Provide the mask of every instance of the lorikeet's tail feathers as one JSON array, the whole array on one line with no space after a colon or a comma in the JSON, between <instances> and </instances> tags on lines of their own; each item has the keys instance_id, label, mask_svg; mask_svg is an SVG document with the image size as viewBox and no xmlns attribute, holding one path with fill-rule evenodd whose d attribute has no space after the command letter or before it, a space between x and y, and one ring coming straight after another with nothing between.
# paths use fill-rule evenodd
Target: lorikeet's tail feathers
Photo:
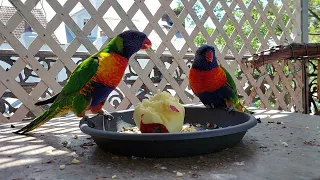
<instances>
[{"instance_id":1,"label":"lorikeet's tail feathers","mask_svg":"<svg viewBox=\"0 0 320 180\"><path fill-rule=\"evenodd\" d=\"M239 102L238 105L237 109L240 111L242 111L250 114L254 114L255 113L251 111L246 108Z\"/></svg>"},{"instance_id":2,"label":"lorikeet's tail feathers","mask_svg":"<svg viewBox=\"0 0 320 180\"><path fill-rule=\"evenodd\" d=\"M50 98L46 100L36 102L35 105L38 106L47 104L52 103L53 103L60 93L57 94Z\"/></svg>"},{"instance_id":3,"label":"lorikeet's tail feathers","mask_svg":"<svg viewBox=\"0 0 320 180\"><path fill-rule=\"evenodd\" d=\"M49 110L50 111L46 111L39 116L37 117L30 123L26 126L19 130L13 133L20 134L24 134L35 129L40 126L47 122L52 118L59 113L53 111L53 112Z\"/></svg>"}]
</instances>

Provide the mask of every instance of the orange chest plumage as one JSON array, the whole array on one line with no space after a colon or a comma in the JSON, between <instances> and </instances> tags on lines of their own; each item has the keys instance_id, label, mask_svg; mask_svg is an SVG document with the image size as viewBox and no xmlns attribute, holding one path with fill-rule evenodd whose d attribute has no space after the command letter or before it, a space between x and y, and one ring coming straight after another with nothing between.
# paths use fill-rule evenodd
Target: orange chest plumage
<instances>
[{"instance_id":1,"label":"orange chest plumage","mask_svg":"<svg viewBox=\"0 0 320 180\"><path fill-rule=\"evenodd\" d=\"M101 83L107 86L112 87L114 88L118 86L124 74L126 68L128 64L128 60L125 58L117 54L113 53L103 53L99 58L99 64L97 72L93 80L97 82Z\"/></svg>"},{"instance_id":2,"label":"orange chest plumage","mask_svg":"<svg viewBox=\"0 0 320 180\"><path fill-rule=\"evenodd\" d=\"M194 93L211 92L212 92L218 89L224 85L225 85L227 80L226 75L222 68L219 66L217 67L207 71L200 71L193 68L190 69L189 76L189 82L190 86Z\"/></svg>"}]
</instances>

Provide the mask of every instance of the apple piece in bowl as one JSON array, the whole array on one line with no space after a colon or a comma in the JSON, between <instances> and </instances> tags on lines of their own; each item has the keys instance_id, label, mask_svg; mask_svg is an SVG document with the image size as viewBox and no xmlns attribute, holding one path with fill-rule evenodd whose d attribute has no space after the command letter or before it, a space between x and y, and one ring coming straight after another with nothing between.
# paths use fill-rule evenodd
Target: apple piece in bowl
<instances>
[{"instance_id":1,"label":"apple piece in bowl","mask_svg":"<svg viewBox=\"0 0 320 180\"><path fill-rule=\"evenodd\" d=\"M145 99L140 103L136 106L133 114L133 118L135 123L138 127L142 133L167 133L180 132L182 128L184 121L185 113L185 109L183 105L179 103L179 100L171 95L170 93L166 92L162 92L158 91L157 93L152 96L148 99Z\"/></svg>"}]
</instances>

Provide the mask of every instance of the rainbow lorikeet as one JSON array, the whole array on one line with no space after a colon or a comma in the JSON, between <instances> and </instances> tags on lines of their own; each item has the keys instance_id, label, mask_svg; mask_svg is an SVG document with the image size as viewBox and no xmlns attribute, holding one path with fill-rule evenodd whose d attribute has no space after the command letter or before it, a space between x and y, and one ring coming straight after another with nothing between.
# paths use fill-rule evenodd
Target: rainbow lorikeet
<instances>
[{"instance_id":1,"label":"rainbow lorikeet","mask_svg":"<svg viewBox=\"0 0 320 180\"><path fill-rule=\"evenodd\" d=\"M52 103L49 109L36 118L26 126L14 133L24 134L35 129L53 118L67 113L72 112L77 116L85 119L89 119L84 113L89 110L93 113L98 113L108 117L112 117L107 111L102 108L108 96L119 84L123 76L130 57L141 49L145 49L150 48L152 44L145 34L141 32L132 30L128 30L121 33L112 39L103 49L92 55L79 64L71 75L60 93L47 100L38 102L34 105L39 105Z\"/></svg>"},{"instance_id":2,"label":"rainbow lorikeet","mask_svg":"<svg viewBox=\"0 0 320 180\"><path fill-rule=\"evenodd\" d=\"M195 54L195 58L189 73L189 83L191 88L194 93L201 101L207 108L221 107L225 108L229 112L233 111L235 108L241 111L252 114L252 112L247 109L240 103L235 83L231 76L226 69L219 65L218 64L217 59L215 55L215 50L213 46L203 45L198 48Z\"/></svg>"}]
</instances>

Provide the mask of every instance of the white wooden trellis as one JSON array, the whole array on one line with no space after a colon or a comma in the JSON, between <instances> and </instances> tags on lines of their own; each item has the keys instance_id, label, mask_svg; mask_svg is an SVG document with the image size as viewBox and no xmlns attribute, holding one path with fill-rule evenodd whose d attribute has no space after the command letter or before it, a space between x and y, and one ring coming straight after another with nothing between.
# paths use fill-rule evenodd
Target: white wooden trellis
<instances>
[{"instance_id":1,"label":"white wooden trellis","mask_svg":"<svg viewBox=\"0 0 320 180\"><path fill-rule=\"evenodd\" d=\"M135 59L131 57L129 64L139 76L130 89L123 80L118 87L125 96L116 110L110 103L105 103L105 108L110 111L125 109L131 102L134 106L141 101L135 95L144 83L152 92L163 89L169 83L176 92L175 96L181 99L182 103L192 103L199 102L199 98L190 99L185 92L188 87L188 78L185 78L179 85L172 75L179 66L187 77L189 69L183 58L189 49L194 53L197 48L193 41L200 32L209 44L214 44L215 39L220 35L226 43L224 48L216 51L220 64L231 72L235 72L239 66L244 73L241 81L235 78L238 90L247 105L252 106L253 100L257 94L262 103L261 108L290 110L295 104L297 111L302 112L302 72L285 77L283 70L285 63L274 63L273 66L277 72L273 79L266 75L257 80L251 75L252 69L241 63L242 57L247 53L252 54L256 52L251 46L251 42L256 36L261 44L259 51L268 48L268 39L272 38L277 44L282 44L286 41L291 42L300 42L301 36L300 23L300 1L281 0L282 5L278 11L273 1L267 1L265 7L261 8L259 3L254 0L248 3L238 0L221 1L193 0L181 0L184 8L177 17L169 5L175 2L171 0L159 0L160 6L155 13L151 13L144 0L136 0L126 13L118 1L112 0L105 0L97 9L87 0L67 0L63 6L56 0L47 0L47 2L56 13L44 28L30 11L39 3L39 0L27 0L23 3L19 0L8 0L18 10L6 24L0 23L0 43L7 41L20 57L7 72L0 67L0 96L8 89L23 103L9 120L12 121L21 121L29 111L37 115L42 112L41 108L34 106L35 103L48 87L58 94L62 87L54 79L64 66L72 72L77 65L71 59L81 44L92 54L98 50L87 36L97 24L108 37L114 37L126 28L138 30L131 18L140 10L149 22L142 32L148 35L154 30L161 39L160 45L153 51L147 51L148 55L151 59L143 70ZM31 66L34 72L42 79L29 95L15 79L27 64ZM38 35L28 48L25 48L12 32L22 20L26 20ZM57 42L51 36L61 22L65 23L76 36L64 51ZM34 56L44 44L47 44L58 57L58 61L47 72ZM81 30L69 14L79 1L92 17ZM114 30L106 23L103 16L111 6L122 19ZM166 12L174 24L166 34L157 22ZM170 41L178 30L186 41L183 47L178 51ZM156 87L148 75L154 67L158 68L164 77ZM166 68L160 57L167 47L174 59L170 67ZM190 35L184 28L181 23L189 14L196 25ZM205 11L199 20L193 8L196 3L201 3ZM211 19L216 28L210 36L204 26L207 19ZM223 28L228 20L235 26L232 33L229 37ZM253 30L246 37L241 28L247 20ZM212 10L219 4L225 13L220 20ZM242 39L243 45L239 51L234 47L233 43L238 35ZM239 7L244 15L237 21L233 14L234 7ZM268 32L264 38L258 30L263 22L267 26ZM266 15L270 8L276 17L274 22L269 22ZM271 107L268 100L272 93L277 97L276 106ZM249 11L254 8L257 9L259 16L256 22L251 16ZM224 60L229 51L235 59L229 64ZM275 29L278 24L284 30L280 36L276 36ZM281 15L285 12L289 15L289 21L285 25ZM249 94L244 90L245 83L249 83L253 88ZM270 86L264 94L260 88L262 83L266 83ZM290 93L291 101L288 105L283 98L286 93ZM275 87L279 81L283 84L284 88L281 92ZM289 83L296 80L297 86L294 91ZM0 122L7 122L6 118L1 114ZM289 61L288 66L290 70L294 70L293 64ZM302 66L297 61L294 65L297 69ZM259 70L263 73L267 70L262 66ZM293 34L286 30L293 27Z\"/></svg>"}]
</instances>

